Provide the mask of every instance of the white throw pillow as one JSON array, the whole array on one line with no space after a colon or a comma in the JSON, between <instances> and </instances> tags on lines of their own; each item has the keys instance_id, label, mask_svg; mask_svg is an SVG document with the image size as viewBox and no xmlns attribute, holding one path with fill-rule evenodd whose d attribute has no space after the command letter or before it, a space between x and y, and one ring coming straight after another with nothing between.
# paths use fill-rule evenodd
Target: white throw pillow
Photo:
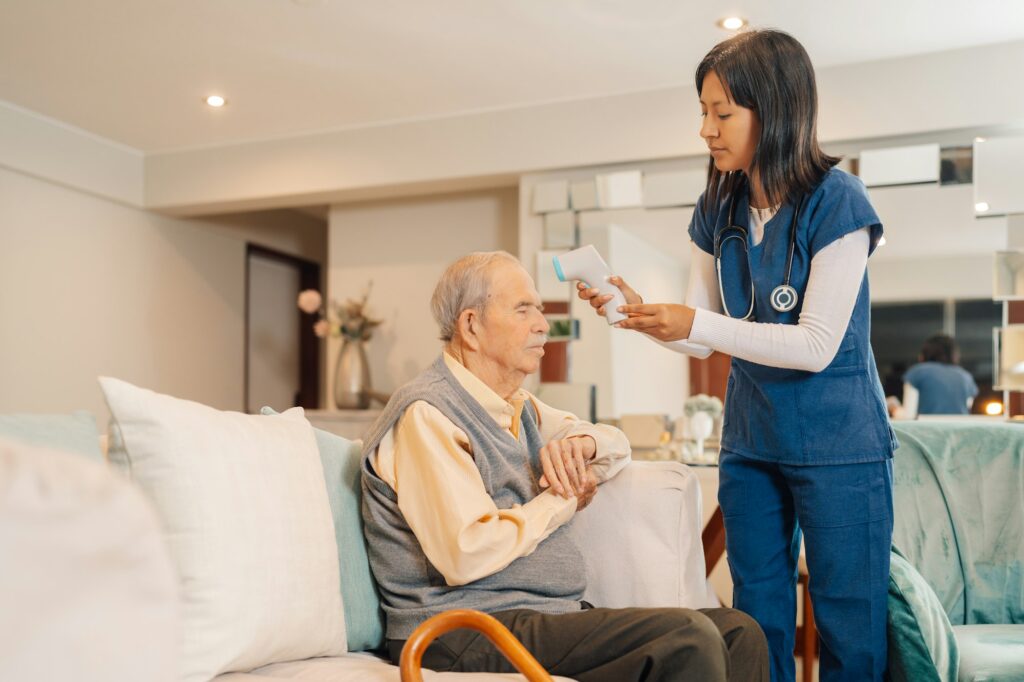
<instances>
[{"instance_id":1,"label":"white throw pillow","mask_svg":"<svg viewBox=\"0 0 1024 682\"><path fill-rule=\"evenodd\" d=\"M0 680L83 682L177 682L180 653L179 584L157 518L140 491L106 466L76 452L60 452L0 439Z\"/></svg>"},{"instance_id":2,"label":"white throw pillow","mask_svg":"<svg viewBox=\"0 0 1024 682\"><path fill-rule=\"evenodd\" d=\"M125 469L152 499L160 515L181 580L184 651L181 669L186 682L205 682L223 672L249 670L269 663L345 653L346 637L333 525L322 469L312 427L298 411L274 418L220 411L204 405L159 394L116 379L99 378L112 416L109 460Z\"/></svg>"}]
</instances>

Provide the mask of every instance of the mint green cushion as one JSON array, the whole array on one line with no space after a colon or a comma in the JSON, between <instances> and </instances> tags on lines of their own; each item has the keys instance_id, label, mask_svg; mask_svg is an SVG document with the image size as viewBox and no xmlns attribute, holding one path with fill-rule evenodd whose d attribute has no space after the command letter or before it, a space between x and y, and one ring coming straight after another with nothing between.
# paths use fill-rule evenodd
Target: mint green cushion
<instances>
[{"instance_id":1,"label":"mint green cushion","mask_svg":"<svg viewBox=\"0 0 1024 682\"><path fill-rule=\"evenodd\" d=\"M79 453L101 462L103 461L95 419L89 412L78 411L70 414L0 414L0 437L52 449Z\"/></svg>"},{"instance_id":2,"label":"mint green cushion","mask_svg":"<svg viewBox=\"0 0 1024 682\"><path fill-rule=\"evenodd\" d=\"M335 530L338 551L341 586L349 651L364 651L381 648L384 643L384 621L379 599L369 566L362 527L361 506L361 449L358 442L354 442L314 427L315 436L324 472ZM261 414L274 415L279 414L270 407L262 407Z\"/></svg>"},{"instance_id":3,"label":"mint green cushion","mask_svg":"<svg viewBox=\"0 0 1024 682\"><path fill-rule=\"evenodd\" d=\"M930 585L955 625L1024 623L1024 512L1024 426L1016 423L987 423L926 421L918 422L893 422L900 446L894 457L894 521L893 542Z\"/></svg>"},{"instance_id":4,"label":"mint green cushion","mask_svg":"<svg viewBox=\"0 0 1024 682\"><path fill-rule=\"evenodd\" d=\"M959 663L958 647L951 624L941 603L926 581L894 547L891 555L888 600L889 675L894 682L956 682Z\"/></svg>"},{"instance_id":5,"label":"mint green cushion","mask_svg":"<svg viewBox=\"0 0 1024 682\"><path fill-rule=\"evenodd\" d=\"M969 625L953 627L961 653L959 678L960 682L1024 682L1024 625Z\"/></svg>"}]
</instances>

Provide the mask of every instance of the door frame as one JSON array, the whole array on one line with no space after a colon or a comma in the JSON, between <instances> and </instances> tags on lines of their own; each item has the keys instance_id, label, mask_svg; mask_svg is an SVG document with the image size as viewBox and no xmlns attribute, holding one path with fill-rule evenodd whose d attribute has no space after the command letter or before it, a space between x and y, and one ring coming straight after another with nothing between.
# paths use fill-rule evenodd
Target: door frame
<instances>
[{"instance_id":1,"label":"door frame","mask_svg":"<svg viewBox=\"0 0 1024 682\"><path fill-rule=\"evenodd\" d=\"M251 413L254 407L249 404L250 364L249 360L250 348L249 330L251 293L250 288L250 262L254 256L296 267L299 271L300 290L311 289L322 290L322 266L316 262L262 246L246 242L245 265L244 358L243 402L245 413ZM319 316L300 311L298 335L300 364L299 377L299 406L308 409L320 409L321 356L320 340L314 333L313 326Z\"/></svg>"}]
</instances>

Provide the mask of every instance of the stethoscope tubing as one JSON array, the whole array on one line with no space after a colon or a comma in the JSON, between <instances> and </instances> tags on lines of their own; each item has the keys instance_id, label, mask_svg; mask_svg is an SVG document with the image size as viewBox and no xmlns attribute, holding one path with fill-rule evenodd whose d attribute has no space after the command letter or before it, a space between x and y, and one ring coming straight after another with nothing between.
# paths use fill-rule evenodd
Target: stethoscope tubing
<instances>
[{"instance_id":1,"label":"stethoscope tubing","mask_svg":"<svg viewBox=\"0 0 1024 682\"><path fill-rule=\"evenodd\" d=\"M789 240L784 280L782 284L774 288L770 296L770 303L777 312L787 312L796 307L800 296L790 284L797 237L798 222L807 196L801 195L790 222ZM744 253L748 252L748 230L736 224L735 217L736 193L735 189L730 197L727 218L727 227L716 232L714 242L714 253L720 296L724 312L731 317L735 317L729 310L726 300L722 278L721 256L723 244L731 239L742 240ZM736 319L747 320L753 318L755 303L755 290L752 275L751 284L750 306L745 316Z\"/></svg>"}]
</instances>

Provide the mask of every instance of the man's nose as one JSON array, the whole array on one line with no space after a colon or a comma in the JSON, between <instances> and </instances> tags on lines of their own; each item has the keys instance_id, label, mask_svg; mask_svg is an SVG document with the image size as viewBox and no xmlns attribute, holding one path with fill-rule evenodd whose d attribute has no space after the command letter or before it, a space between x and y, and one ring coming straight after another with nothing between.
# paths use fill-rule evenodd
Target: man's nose
<instances>
[{"instance_id":1,"label":"man's nose","mask_svg":"<svg viewBox=\"0 0 1024 682\"><path fill-rule=\"evenodd\" d=\"M538 311L539 318L537 322L534 326L534 331L540 333L547 334L550 329L550 325L546 317L542 313Z\"/></svg>"}]
</instances>

